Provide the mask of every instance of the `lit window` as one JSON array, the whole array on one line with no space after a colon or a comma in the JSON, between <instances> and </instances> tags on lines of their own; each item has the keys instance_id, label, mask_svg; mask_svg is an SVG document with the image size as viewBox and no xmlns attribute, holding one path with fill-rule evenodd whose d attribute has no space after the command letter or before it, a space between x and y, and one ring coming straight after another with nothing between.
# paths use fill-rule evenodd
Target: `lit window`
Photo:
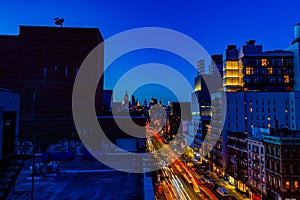
<instances>
[{"instance_id":1,"label":"lit window","mask_svg":"<svg viewBox=\"0 0 300 200\"><path fill-rule=\"evenodd\" d=\"M250 112L253 112L252 106L250 109Z\"/></svg>"},{"instance_id":2,"label":"lit window","mask_svg":"<svg viewBox=\"0 0 300 200\"><path fill-rule=\"evenodd\" d=\"M298 181L294 181L294 190L296 191L300 190L299 189Z\"/></svg>"},{"instance_id":3,"label":"lit window","mask_svg":"<svg viewBox=\"0 0 300 200\"><path fill-rule=\"evenodd\" d=\"M262 66L267 66L267 59L262 59Z\"/></svg>"},{"instance_id":4,"label":"lit window","mask_svg":"<svg viewBox=\"0 0 300 200\"><path fill-rule=\"evenodd\" d=\"M286 181L285 183L286 187L286 190L290 190L290 181Z\"/></svg>"},{"instance_id":5,"label":"lit window","mask_svg":"<svg viewBox=\"0 0 300 200\"><path fill-rule=\"evenodd\" d=\"M247 75L254 74L250 72L252 71L250 67L246 67L246 73Z\"/></svg>"},{"instance_id":6,"label":"lit window","mask_svg":"<svg viewBox=\"0 0 300 200\"><path fill-rule=\"evenodd\" d=\"M284 83L289 83L290 81L289 75L284 75Z\"/></svg>"},{"instance_id":7,"label":"lit window","mask_svg":"<svg viewBox=\"0 0 300 200\"><path fill-rule=\"evenodd\" d=\"M269 67L267 69L269 75L273 74L273 68Z\"/></svg>"}]
</instances>

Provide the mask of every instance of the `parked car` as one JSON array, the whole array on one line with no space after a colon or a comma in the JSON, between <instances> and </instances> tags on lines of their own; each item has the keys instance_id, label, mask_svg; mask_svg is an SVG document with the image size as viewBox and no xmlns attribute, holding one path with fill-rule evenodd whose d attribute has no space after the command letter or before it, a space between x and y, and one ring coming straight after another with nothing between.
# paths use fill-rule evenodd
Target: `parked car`
<instances>
[{"instance_id":1,"label":"parked car","mask_svg":"<svg viewBox=\"0 0 300 200\"><path fill-rule=\"evenodd\" d=\"M220 187L215 191L223 197L228 197L229 195L230 194L226 191L228 190L226 190L222 187Z\"/></svg>"},{"instance_id":2,"label":"parked car","mask_svg":"<svg viewBox=\"0 0 300 200\"><path fill-rule=\"evenodd\" d=\"M215 181L209 178L206 178L206 183L210 185L214 185Z\"/></svg>"}]
</instances>

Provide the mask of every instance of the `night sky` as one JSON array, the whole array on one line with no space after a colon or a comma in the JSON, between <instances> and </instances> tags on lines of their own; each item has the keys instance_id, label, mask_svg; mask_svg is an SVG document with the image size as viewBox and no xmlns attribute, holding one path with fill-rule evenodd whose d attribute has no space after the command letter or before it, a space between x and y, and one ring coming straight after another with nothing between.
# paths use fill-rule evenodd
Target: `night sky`
<instances>
[{"instance_id":1,"label":"night sky","mask_svg":"<svg viewBox=\"0 0 300 200\"><path fill-rule=\"evenodd\" d=\"M263 44L264 50L283 49L287 48L293 39L293 26L300 21L299 11L300 5L300 0L288 0L284 1L268 0L261 0L243 1L239 0L229 1L197 0L188 1L150 0L138 1L134 0L128 1L123 0L115 1L110 0L84 1L48 1L48 4L41 1L32 0L30 1L2 1L0 5L0 35L17 35L19 30L19 25L28 25L55 26L53 18L58 17L65 18L64 27L98 27L105 40L106 39L117 33L134 28L151 26L168 28L184 33L199 42L207 51L210 55L222 53L228 44L236 44L240 46L250 39L255 39L258 44ZM140 52L134 52L130 55L122 57L112 64L111 69L107 71L105 78L105 89L112 89L116 81L127 71L134 66L150 62L155 62L169 65L177 70L185 76L192 85L195 75L195 71L183 60L172 54L155 50ZM141 87L136 94L141 101L152 96L159 98L162 92L164 93L163 99L166 101L167 99L174 100L171 94L165 90L161 90L157 89L153 90L147 89L147 94ZM120 100L124 94L115 94L115 100Z\"/></svg>"}]
</instances>

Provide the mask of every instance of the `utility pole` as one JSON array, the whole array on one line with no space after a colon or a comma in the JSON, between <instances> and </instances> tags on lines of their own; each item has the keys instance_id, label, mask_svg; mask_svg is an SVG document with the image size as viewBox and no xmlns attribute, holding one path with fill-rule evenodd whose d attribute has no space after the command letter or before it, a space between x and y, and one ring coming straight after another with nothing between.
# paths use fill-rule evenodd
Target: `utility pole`
<instances>
[{"instance_id":1,"label":"utility pole","mask_svg":"<svg viewBox=\"0 0 300 200\"><path fill-rule=\"evenodd\" d=\"M33 147L32 152L33 156L32 161L32 177L31 192L31 200L34 200L34 179L35 163L35 149L36 137L37 136L33 135Z\"/></svg>"}]
</instances>

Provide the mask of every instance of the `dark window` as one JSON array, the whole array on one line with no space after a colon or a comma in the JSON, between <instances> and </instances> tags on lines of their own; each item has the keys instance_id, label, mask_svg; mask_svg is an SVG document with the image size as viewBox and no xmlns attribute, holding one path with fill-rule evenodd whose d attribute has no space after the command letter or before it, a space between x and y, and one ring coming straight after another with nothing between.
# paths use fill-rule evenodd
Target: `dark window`
<instances>
[{"instance_id":1,"label":"dark window","mask_svg":"<svg viewBox=\"0 0 300 200\"><path fill-rule=\"evenodd\" d=\"M276 148L277 154L277 156L280 157L280 148L278 147Z\"/></svg>"},{"instance_id":2,"label":"dark window","mask_svg":"<svg viewBox=\"0 0 300 200\"><path fill-rule=\"evenodd\" d=\"M285 148L284 151L285 158L289 158L289 149L287 148Z\"/></svg>"},{"instance_id":3,"label":"dark window","mask_svg":"<svg viewBox=\"0 0 300 200\"><path fill-rule=\"evenodd\" d=\"M289 164L286 164L286 174L290 174L290 168Z\"/></svg>"},{"instance_id":4,"label":"dark window","mask_svg":"<svg viewBox=\"0 0 300 200\"><path fill-rule=\"evenodd\" d=\"M297 175L298 173L298 165L295 164L294 167L294 174Z\"/></svg>"},{"instance_id":5,"label":"dark window","mask_svg":"<svg viewBox=\"0 0 300 200\"><path fill-rule=\"evenodd\" d=\"M297 149L295 148L294 147L292 151L293 155L293 158L297 158Z\"/></svg>"}]
</instances>

